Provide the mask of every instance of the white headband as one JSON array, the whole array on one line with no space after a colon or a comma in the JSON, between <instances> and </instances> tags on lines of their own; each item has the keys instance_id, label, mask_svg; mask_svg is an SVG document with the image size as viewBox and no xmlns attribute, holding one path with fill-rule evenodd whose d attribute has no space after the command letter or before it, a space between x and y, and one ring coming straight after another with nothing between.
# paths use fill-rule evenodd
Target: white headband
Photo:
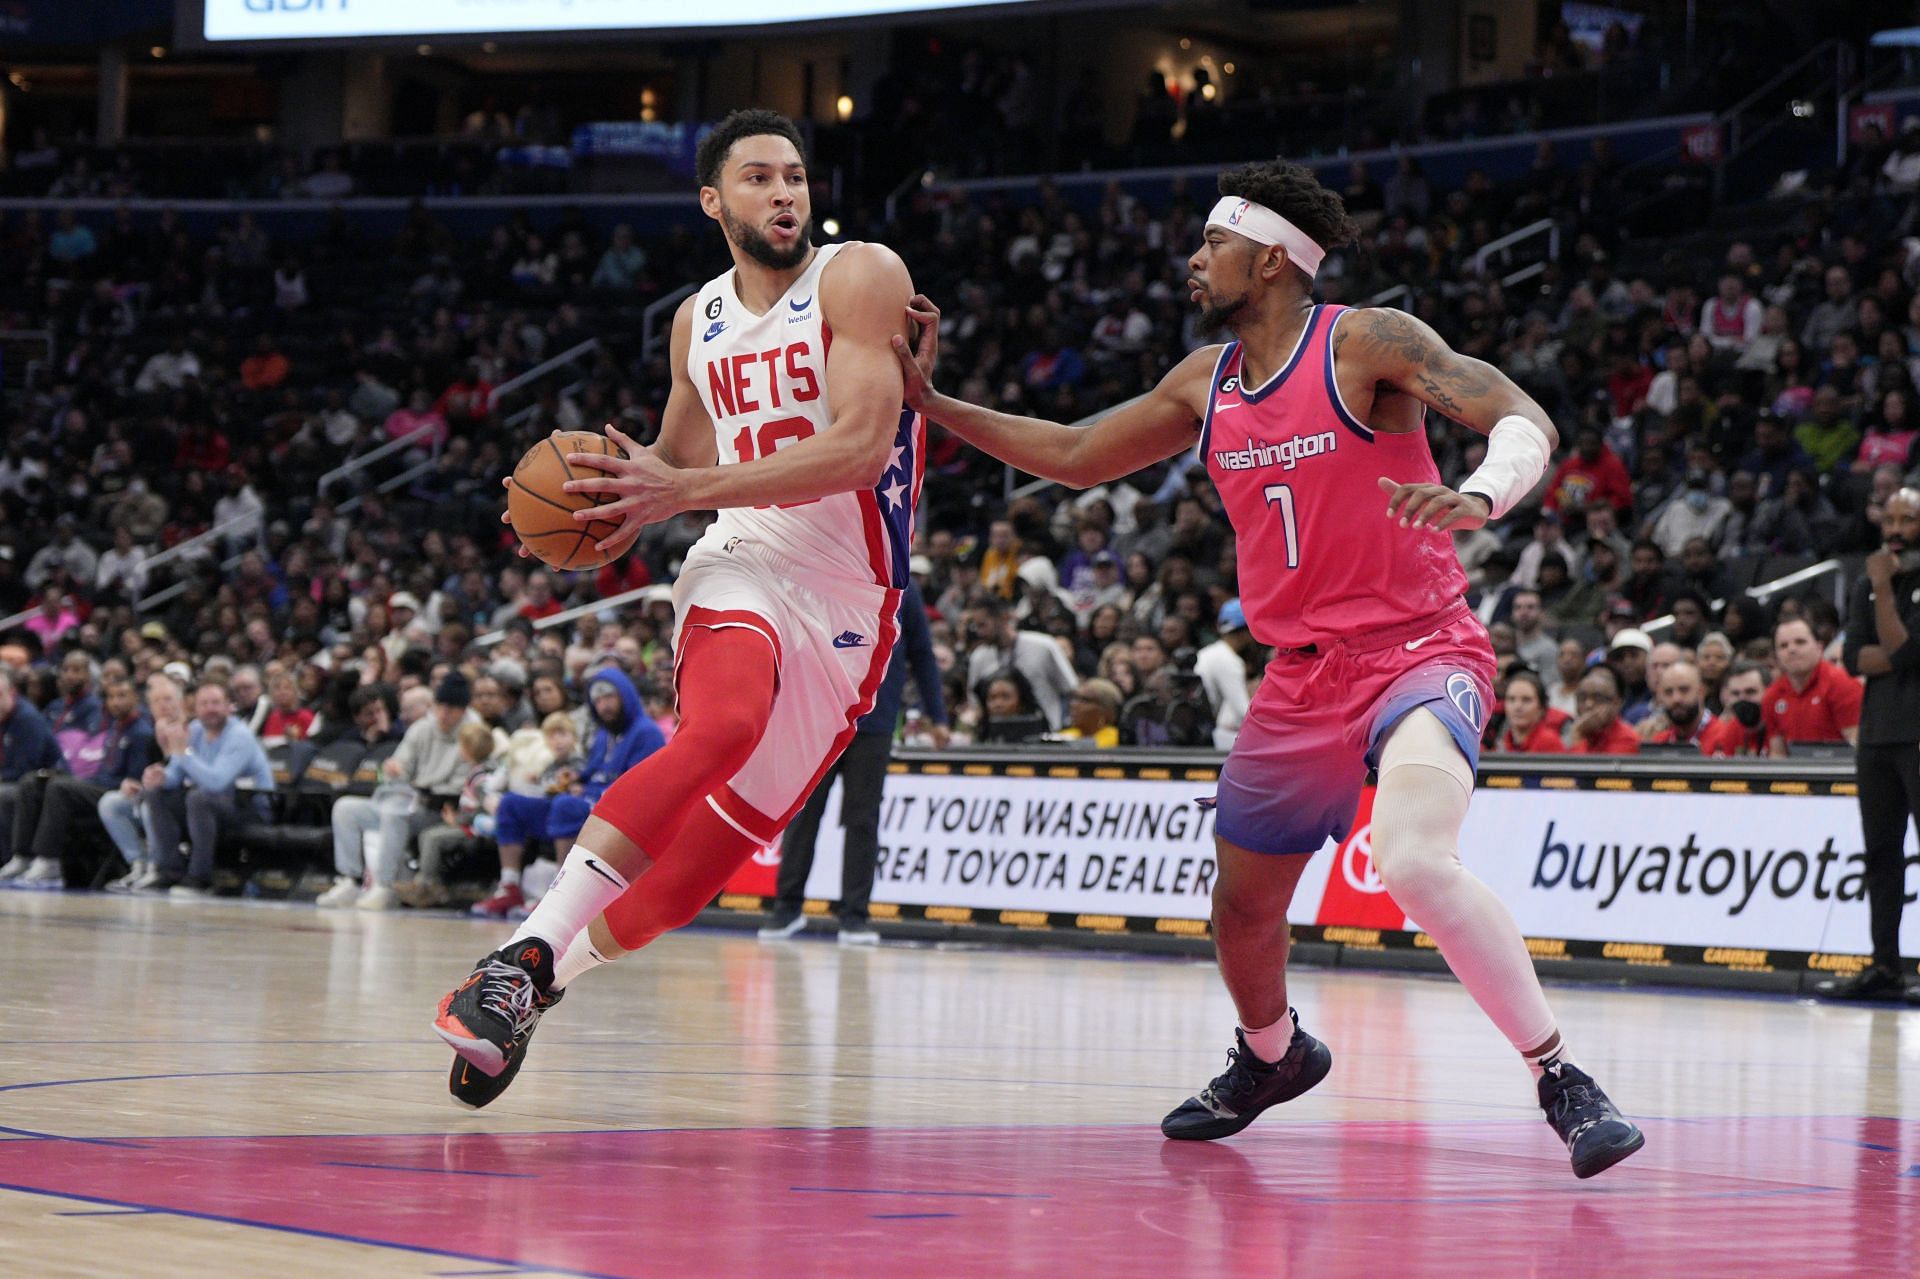
<instances>
[{"instance_id":1,"label":"white headband","mask_svg":"<svg viewBox=\"0 0 1920 1279\"><path fill-rule=\"evenodd\" d=\"M1324 256L1324 249L1292 223L1270 208L1240 197L1227 196L1221 198L1209 214L1206 225L1221 227L1264 245L1279 245L1286 250L1290 261L1311 279L1316 276Z\"/></svg>"}]
</instances>

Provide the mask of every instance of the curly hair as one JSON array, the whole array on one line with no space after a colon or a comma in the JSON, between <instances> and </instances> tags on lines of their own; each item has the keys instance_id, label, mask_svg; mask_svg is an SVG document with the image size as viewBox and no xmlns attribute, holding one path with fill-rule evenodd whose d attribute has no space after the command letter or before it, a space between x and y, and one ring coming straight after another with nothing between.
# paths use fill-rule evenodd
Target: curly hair
<instances>
[{"instance_id":1,"label":"curly hair","mask_svg":"<svg viewBox=\"0 0 1920 1279\"><path fill-rule=\"evenodd\" d=\"M731 112L700 140L696 149L696 180L701 187L717 186L728 155L735 144L748 137L771 135L784 138L791 142L805 164L807 157L806 148L800 132L791 119L780 113L764 109L744 109Z\"/></svg>"},{"instance_id":2,"label":"curly hair","mask_svg":"<svg viewBox=\"0 0 1920 1279\"><path fill-rule=\"evenodd\" d=\"M1347 214L1339 194L1321 185L1313 171L1303 165L1276 159L1245 164L1221 173L1217 183L1219 194L1255 201L1286 218L1325 250L1330 251L1357 240L1359 229Z\"/></svg>"}]
</instances>

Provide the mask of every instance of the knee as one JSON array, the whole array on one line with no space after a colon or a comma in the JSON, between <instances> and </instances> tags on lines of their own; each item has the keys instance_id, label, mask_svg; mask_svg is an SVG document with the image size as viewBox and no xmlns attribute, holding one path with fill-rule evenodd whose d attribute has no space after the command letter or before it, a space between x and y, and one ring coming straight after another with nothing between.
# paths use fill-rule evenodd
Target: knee
<instances>
[{"instance_id":1,"label":"knee","mask_svg":"<svg viewBox=\"0 0 1920 1279\"><path fill-rule=\"evenodd\" d=\"M1375 871L1389 894L1403 906L1432 899L1443 891L1462 870L1456 852L1445 837L1414 823L1384 820L1377 815L1372 826L1370 852Z\"/></svg>"},{"instance_id":2,"label":"knee","mask_svg":"<svg viewBox=\"0 0 1920 1279\"><path fill-rule=\"evenodd\" d=\"M766 718L761 709L741 699L704 709L697 719L680 727L675 738L691 730L696 740L715 756L728 761L744 761L757 744L765 728Z\"/></svg>"},{"instance_id":3,"label":"knee","mask_svg":"<svg viewBox=\"0 0 1920 1279\"><path fill-rule=\"evenodd\" d=\"M185 802L188 813L200 814L217 813L223 806L222 801L223 797L207 790L195 789L187 793Z\"/></svg>"}]
</instances>

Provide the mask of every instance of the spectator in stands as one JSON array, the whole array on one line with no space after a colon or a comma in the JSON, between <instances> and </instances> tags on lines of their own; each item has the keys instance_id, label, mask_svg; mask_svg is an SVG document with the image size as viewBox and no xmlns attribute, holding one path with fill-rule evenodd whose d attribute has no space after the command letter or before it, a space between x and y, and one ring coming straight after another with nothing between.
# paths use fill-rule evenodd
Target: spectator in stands
<instances>
[{"instance_id":1,"label":"spectator in stands","mask_svg":"<svg viewBox=\"0 0 1920 1279\"><path fill-rule=\"evenodd\" d=\"M1703 636L1695 649L1695 663L1700 670L1705 692L1705 706L1717 717L1723 710L1722 691L1725 680L1737 656L1734 646L1725 634L1715 631Z\"/></svg>"},{"instance_id":2,"label":"spectator in stands","mask_svg":"<svg viewBox=\"0 0 1920 1279\"><path fill-rule=\"evenodd\" d=\"M1542 510L1556 514L1582 511L1591 499L1598 497L1608 500L1623 517L1631 513L1634 499L1631 477L1619 457L1605 444L1599 430L1583 426L1575 435L1575 450L1559 463L1549 479Z\"/></svg>"},{"instance_id":3,"label":"spectator in stands","mask_svg":"<svg viewBox=\"0 0 1920 1279\"><path fill-rule=\"evenodd\" d=\"M1850 602L1845 653L1847 666L1866 678L1858 725L1857 783L1866 858L1865 874L1870 916L1872 963L1854 977L1820 982L1815 991L1828 999L1890 998L1903 993L1900 926L1906 895L1905 843L1909 820L1920 821L1920 643L1914 639L1920 628L1920 489L1902 488L1887 502L1883 520L1885 543L1867 558L1865 579L1855 586Z\"/></svg>"},{"instance_id":4,"label":"spectator in stands","mask_svg":"<svg viewBox=\"0 0 1920 1279\"><path fill-rule=\"evenodd\" d=\"M260 734L262 746L269 748L303 740L310 736L314 725L315 711L301 704L299 685L292 671L282 669L276 671L268 680L269 704ZM258 679L243 682L250 692ZM258 709L250 706L247 715Z\"/></svg>"},{"instance_id":5,"label":"spectator in stands","mask_svg":"<svg viewBox=\"0 0 1920 1279\"><path fill-rule=\"evenodd\" d=\"M993 672L973 686L973 708L978 716L975 740L982 744L1015 744L1036 739L1051 731L1047 718L1042 714L1030 683L1019 669L1009 666Z\"/></svg>"},{"instance_id":6,"label":"spectator in stands","mask_svg":"<svg viewBox=\"0 0 1920 1279\"><path fill-rule=\"evenodd\" d=\"M1754 662L1740 661L1733 666L1722 685L1722 711L1702 732L1699 742L1703 755L1717 757L1770 754L1763 711L1768 680L1766 667Z\"/></svg>"},{"instance_id":7,"label":"spectator in stands","mask_svg":"<svg viewBox=\"0 0 1920 1279\"><path fill-rule=\"evenodd\" d=\"M204 898L211 895L215 855L222 833L266 820L274 776L263 749L244 724L232 717L232 705L222 684L203 682L194 692L195 719L190 727L174 722L159 725L154 736L167 762L148 766L142 780L149 793L143 816L157 878L145 891L165 891L177 898ZM191 853L183 859L179 850L185 836ZM251 793L242 795L240 783L250 783Z\"/></svg>"},{"instance_id":8,"label":"spectator in stands","mask_svg":"<svg viewBox=\"0 0 1920 1279\"><path fill-rule=\"evenodd\" d=\"M1721 275L1716 296L1703 304L1698 329L1716 349L1740 352L1761 334L1763 316L1762 304L1746 291L1745 277L1737 271L1727 271Z\"/></svg>"},{"instance_id":9,"label":"spectator in stands","mask_svg":"<svg viewBox=\"0 0 1920 1279\"><path fill-rule=\"evenodd\" d=\"M1063 740L1091 742L1097 749L1119 746L1121 737L1118 722L1123 699L1120 689L1110 681L1096 677L1082 682L1068 698L1068 725L1053 736Z\"/></svg>"},{"instance_id":10,"label":"spectator in stands","mask_svg":"<svg viewBox=\"0 0 1920 1279\"><path fill-rule=\"evenodd\" d=\"M229 695L234 707L234 714L258 737L263 737L265 724L274 704L264 694L263 678L259 667L251 664L237 666L228 681Z\"/></svg>"},{"instance_id":11,"label":"spectator in stands","mask_svg":"<svg viewBox=\"0 0 1920 1279\"><path fill-rule=\"evenodd\" d=\"M270 333L262 332L256 337L254 353L240 363L241 384L249 391L260 393L276 389L286 382L291 371L291 364Z\"/></svg>"},{"instance_id":12,"label":"spectator in stands","mask_svg":"<svg viewBox=\"0 0 1920 1279\"><path fill-rule=\"evenodd\" d=\"M154 672L146 679L146 712L151 731L146 742L146 756L126 762L129 774L118 787L101 795L95 812L120 857L129 866L126 875L106 885L109 891L126 892L149 886L158 879L158 872L143 845L144 810L150 792L148 766L167 762L156 736L161 726L185 729L188 723L186 703L182 683L166 672Z\"/></svg>"},{"instance_id":13,"label":"spectator in stands","mask_svg":"<svg viewBox=\"0 0 1920 1279\"><path fill-rule=\"evenodd\" d=\"M1673 642L1683 649L1691 650L1697 647L1707 634L1709 607L1707 600L1692 588L1681 588L1674 593L1670 606L1673 621L1671 631Z\"/></svg>"},{"instance_id":14,"label":"spectator in stands","mask_svg":"<svg viewBox=\"0 0 1920 1279\"><path fill-rule=\"evenodd\" d=\"M563 861L592 807L614 780L664 745L665 738L656 724L648 717L634 683L616 666L603 666L589 677L587 702L594 717L596 731L585 762L577 776L560 786L557 778L548 778L543 796L504 795L497 810L495 837L500 847L501 881L492 894L473 908L475 914L501 919L527 902L520 880L526 845L532 839L552 840L556 861Z\"/></svg>"},{"instance_id":15,"label":"spectator in stands","mask_svg":"<svg viewBox=\"0 0 1920 1279\"><path fill-rule=\"evenodd\" d=\"M188 346L187 335L177 329L169 339L167 348L150 356L142 366L135 380L134 389L142 394L176 391L201 377L201 366L197 356Z\"/></svg>"},{"instance_id":16,"label":"spectator in stands","mask_svg":"<svg viewBox=\"0 0 1920 1279\"><path fill-rule=\"evenodd\" d=\"M1621 595L1632 605L1637 620L1648 620L1669 612L1674 588L1672 579L1667 571L1664 552L1659 544L1647 539L1642 539L1633 543L1629 574L1621 588Z\"/></svg>"},{"instance_id":17,"label":"spectator in stands","mask_svg":"<svg viewBox=\"0 0 1920 1279\"><path fill-rule=\"evenodd\" d=\"M335 883L316 903L325 907L357 906L369 910L391 910L400 903L394 885L413 837L439 820L439 804L463 782L458 736L460 725L468 718L471 692L467 678L456 671L446 675L434 691L432 711L408 728L395 752L382 765L382 779L371 798L351 796L336 800L330 816L334 842ZM372 868L372 886L362 893L362 879L366 872L365 837L378 831L381 846Z\"/></svg>"},{"instance_id":18,"label":"spectator in stands","mask_svg":"<svg viewBox=\"0 0 1920 1279\"><path fill-rule=\"evenodd\" d=\"M1541 592L1524 588L1510 596L1508 620L1513 629L1516 652L1521 662L1537 673L1551 671L1554 667L1558 641L1545 630Z\"/></svg>"},{"instance_id":19,"label":"spectator in stands","mask_svg":"<svg viewBox=\"0 0 1920 1279\"><path fill-rule=\"evenodd\" d=\"M506 736L510 736L529 723L530 713L517 696L510 696L507 687L500 677L490 672L478 676L472 683L472 711L482 723Z\"/></svg>"},{"instance_id":20,"label":"spectator in stands","mask_svg":"<svg viewBox=\"0 0 1920 1279\"><path fill-rule=\"evenodd\" d=\"M1067 658L1050 638L1038 632L1020 629L1010 605L995 595L983 596L971 615L969 630L974 646L969 656L967 685L977 688L994 673L1009 665L1019 671L1048 728L1056 728L1064 722L1064 699L1079 683Z\"/></svg>"},{"instance_id":21,"label":"spectator in stands","mask_svg":"<svg viewBox=\"0 0 1920 1279\"><path fill-rule=\"evenodd\" d=\"M452 898L445 881L445 867L457 849L473 840L491 838L494 818L488 807L501 797L490 792L490 781L496 773L494 734L484 724L470 720L461 724L457 734L462 762L466 770L459 798L441 804L442 823L425 829L417 836L418 870L410 880L396 884L396 892L407 906L418 908L444 907ZM572 719L561 713L552 730L553 737L564 735L568 743L574 741ZM578 768L577 752L569 750L567 765ZM551 754L557 757L560 746L556 743Z\"/></svg>"},{"instance_id":22,"label":"spectator in stands","mask_svg":"<svg viewBox=\"0 0 1920 1279\"><path fill-rule=\"evenodd\" d=\"M1828 268L1824 276L1825 298L1811 309L1799 335L1800 344L1809 351L1823 352L1828 349L1834 336L1852 327L1855 321L1857 308L1853 295L1854 283L1851 275L1844 266L1836 265Z\"/></svg>"},{"instance_id":23,"label":"spectator in stands","mask_svg":"<svg viewBox=\"0 0 1920 1279\"><path fill-rule=\"evenodd\" d=\"M1545 701L1549 708L1568 717L1576 713L1578 686L1588 666L1588 645L1576 636L1563 636L1558 642L1553 675L1547 686Z\"/></svg>"},{"instance_id":24,"label":"spectator in stands","mask_svg":"<svg viewBox=\"0 0 1920 1279\"><path fill-rule=\"evenodd\" d=\"M1617 712L1629 725L1636 724L1652 710L1652 694L1647 682L1647 667L1654 646L1650 637L1639 628L1626 628L1614 634L1608 644L1607 663L1617 675L1621 697Z\"/></svg>"},{"instance_id":25,"label":"spectator in stands","mask_svg":"<svg viewBox=\"0 0 1920 1279\"><path fill-rule=\"evenodd\" d=\"M1607 664L1594 665L1582 678L1577 698L1578 713L1571 725L1569 750L1575 754L1637 754L1641 743L1632 728L1619 717L1626 689L1618 673Z\"/></svg>"},{"instance_id":26,"label":"spectator in stands","mask_svg":"<svg viewBox=\"0 0 1920 1279\"><path fill-rule=\"evenodd\" d=\"M1222 606L1216 620L1217 640L1199 650L1195 658L1195 670L1216 713L1213 730L1213 741L1216 749L1229 750L1250 707L1249 677L1246 656L1256 646L1239 601L1236 597ZM1113 708L1116 721L1121 705L1117 701ZM1082 683L1075 697L1089 685Z\"/></svg>"},{"instance_id":27,"label":"spectator in stands","mask_svg":"<svg viewBox=\"0 0 1920 1279\"><path fill-rule=\"evenodd\" d=\"M1515 670L1505 681L1502 692L1504 723L1494 737L1491 750L1513 753L1563 753L1567 749L1557 724L1548 721L1554 712L1547 704L1546 685L1539 675L1530 670ZM1558 723L1564 723L1571 717L1561 714Z\"/></svg>"},{"instance_id":28,"label":"spectator in stands","mask_svg":"<svg viewBox=\"0 0 1920 1279\"><path fill-rule=\"evenodd\" d=\"M1563 536L1562 522L1558 514L1543 509L1534 523L1532 539L1520 553L1518 564L1509 581L1513 586L1538 589L1540 564L1549 556L1558 557L1566 567L1570 579L1579 561L1578 554Z\"/></svg>"},{"instance_id":29,"label":"spectator in stands","mask_svg":"<svg viewBox=\"0 0 1920 1279\"><path fill-rule=\"evenodd\" d=\"M63 878L67 888L87 888L101 881L108 866L127 867L117 858L102 858L97 851L106 841L106 832L97 815L101 798L130 782L135 785L153 755L153 727L141 710L137 689L130 681L119 679L104 685L105 737L98 769L86 779L69 774L56 775L48 782L35 831L21 846L31 852L32 861L21 882L53 882Z\"/></svg>"},{"instance_id":30,"label":"spectator in stands","mask_svg":"<svg viewBox=\"0 0 1920 1279\"><path fill-rule=\"evenodd\" d=\"M1714 717L1705 707L1705 684L1698 666L1690 661L1682 659L1669 663L1658 678L1658 728L1650 734L1642 733L1642 740L1650 744L1685 743L1699 748L1704 733L1712 724ZM1655 721L1650 717L1642 726Z\"/></svg>"},{"instance_id":31,"label":"spectator in stands","mask_svg":"<svg viewBox=\"0 0 1920 1279\"><path fill-rule=\"evenodd\" d=\"M40 590L57 569L62 569L74 582L89 583L96 581L99 557L92 547L78 537L78 520L71 513L60 515L55 521L52 539L30 560L23 576L24 583L31 590Z\"/></svg>"},{"instance_id":32,"label":"spectator in stands","mask_svg":"<svg viewBox=\"0 0 1920 1279\"><path fill-rule=\"evenodd\" d=\"M1841 521L1831 501L1820 490L1817 479L1809 466L1788 472L1784 488L1778 496L1762 502L1747 533L1747 546L1751 550L1777 555L1796 555L1822 551L1834 545L1841 530Z\"/></svg>"},{"instance_id":33,"label":"spectator in stands","mask_svg":"<svg viewBox=\"0 0 1920 1279\"><path fill-rule=\"evenodd\" d=\"M1824 475L1838 470L1858 453L1862 437L1852 420L1845 416L1841 392L1830 382L1815 391L1810 417L1794 429L1794 440L1809 457L1817 474Z\"/></svg>"},{"instance_id":34,"label":"spectator in stands","mask_svg":"<svg viewBox=\"0 0 1920 1279\"><path fill-rule=\"evenodd\" d=\"M43 715L20 691L11 669L0 665L0 841L0 879L14 879L24 874L32 863L26 847L13 848L14 831L22 784L30 775L40 772L55 773L65 771L65 762L56 738Z\"/></svg>"},{"instance_id":35,"label":"spectator in stands","mask_svg":"<svg viewBox=\"0 0 1920 1279\"><path fill-rule=\"evenodd\" d=\"M1842 668L1822 659L1822 648L1811 623L1798 617L1778 621L1774 633L1775 659L1781 673L1766 690L1763 706L1770 755L1781 757L1788 756L1790 743L1854 743L1857 738L1862 702L1862 685Z\"/></svg>"},{"instance_id":36,"label":"spectator in stands","mask_svg":"<svg viewBox=\"0 0 1920 1279\"><path fill-rule=\"evenodd\" d=\"M1667 502L1655 515L1648 529L1647 538L1660 546L1667 557L1681 557L1687 543L1697 538L1711 545L1718 543L1733 509L1728 499L1711 492L1712 477L1704 471L1694 470L1688 472L1682 492Z\"/></svg>"},{"instance_id":37,"label":"spectator in stands","mask_svg":"<svg viewBox=\"0 0 1920 1279\"><path fill-rule=\"evenodd\" d=\"M1774 413L1762 412L1756 420L1753 434L1754 448L1740 460L1738 469L1754 476L1757 482L1756 496L1762 500L1779 495L1784 491L1789 474L1795 470L1811 468L1812 461L1801 447L1789 435L1787 423Z\"/></svg>"},{"instance_id":38,"label":"spectator in stands","mask_svg":"<svg viewBox=\"0 0 1920 1279\"><path fill-rule=\"evenodd\" d=\"M980 565L980 585L986 590L1005 599L1013 599L1017 589L1017 569L1024 556L1023 549L1010 520L998 519L990 522L987 543Z\"/></svg>"},{"instance_id":39,"label":"spectator in stands","mask_svg":"<svg viewBox=\"0 0 1920 1279\"><path fill-rule=\"evenodd\" d=\"M614 228L610 241L594 270L591 280L591 288L618 291L630 291L637 286L647 265L647 255L634 241L632 230L628 224L622 223Z\"/></svg>"}]
</instances>

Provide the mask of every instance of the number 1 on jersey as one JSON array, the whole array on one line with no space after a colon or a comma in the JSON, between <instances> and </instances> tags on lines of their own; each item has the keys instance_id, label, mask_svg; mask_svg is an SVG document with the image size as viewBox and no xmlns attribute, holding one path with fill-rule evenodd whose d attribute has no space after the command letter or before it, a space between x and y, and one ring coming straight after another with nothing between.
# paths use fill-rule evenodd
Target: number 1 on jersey
<instances>
[{"instance_id":1,"label":"number 1 on jersey","mask_svg":"<svg viewBox=\"0 0 1920 1279\"><path fill-rule=\"evenodd\" d=\"M1264 495L1270 505L1277 504L1281 512L1286 550L1286 567L1296 570L1299 566L1299 550L1296 511L1290 486L1283 484L1265 486Z\"/></svg>"}]
</instances>

